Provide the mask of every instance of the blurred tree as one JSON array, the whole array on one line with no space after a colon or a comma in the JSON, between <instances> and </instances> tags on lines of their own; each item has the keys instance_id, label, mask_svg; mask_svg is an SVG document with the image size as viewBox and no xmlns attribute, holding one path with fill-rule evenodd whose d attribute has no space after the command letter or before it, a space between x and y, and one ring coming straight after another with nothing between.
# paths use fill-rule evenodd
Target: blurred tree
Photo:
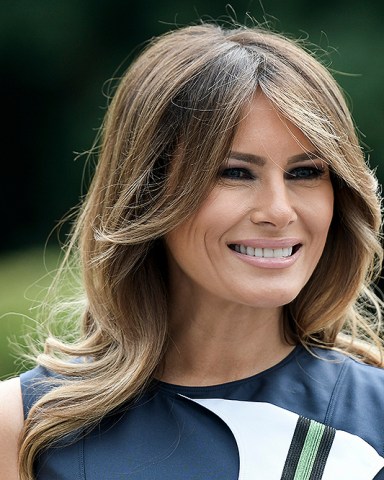
<instances>
[{"instance_id":1,"label":"blurred tree","mask_svg":"<svg viewBox=\"0 0 384 480\"><path fill-rule=\"evenodd\" d=\"M57 222L77 203L86 189L87 181L82 191L81 185L86 156L77 156L91 147L105 110L110 79L121 74L146 40L170 29L203 19L225 21L228 14L241 23L251 23L250 16L262 23L268 20L274 29L306 39L331 54L323 54L324 62L334 69L336 78L347 93L366 153L371 156L371 165L378 168L379 181L384 182L384 147L382 143L384 119L384 70L382 25L384 18L384 3L371 0L323 0L319 2L304 0L234 0L233 7L227 7L223 0L164 1L96 0L0 0L0 85L3 141L0 198L2 227L0 241L0 377L14 373L14 363L9 354L8 337L21 331L29 313L28 287L44 273L42 247ZM1 315L12 310L27 315ZM14 249L23 249L22 254L8 254ZM55 250L49 263L55 265ZM38 250L27 250L35 244Z\"/></svg>"},{"instance_id":2,"label":"blurred tree","mask_svg":"<svg viewBox=\"0 0 384 480\"><path fill-rule=\"evenodd\" d=\"M384 156L384 148L381 142L384 111L384 74L382 22L384 18L384 3L353 0L310 2L302 0L267 0L261 1L237 0L231 9L219 0L182 2L176 0L135 2L127 0L82 0L0 0L0 52L3 125L3 157L1 199L3 232L0 238L0 251L44 243L55 224L70 208L78 203L81 192L81 181L85 156L75 161L76 153L89 149L102 119L106 102L103 92L108 90L108 80L127 66L140 45L152 36L199 19L217 19L228 14L236 16L239 22L247 21L247 12L261 22L267 19L279 30L303 37L333 53L326 61L333 68L349 75L336 74L336 78L347 92L353 106L353 113L374 166L380 165ZM383 174L380 166L378 174L381 181Z\"/></svg>"}]
</instances>

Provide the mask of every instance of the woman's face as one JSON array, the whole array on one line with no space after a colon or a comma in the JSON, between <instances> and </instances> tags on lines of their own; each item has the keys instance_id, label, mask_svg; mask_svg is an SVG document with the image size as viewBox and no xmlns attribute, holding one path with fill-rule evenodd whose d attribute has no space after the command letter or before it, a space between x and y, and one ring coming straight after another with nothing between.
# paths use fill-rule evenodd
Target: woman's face
<instances>
[{"instance_id":1,"label":"woman's face","mask_svg":"<svg viewBox=\"0 0 384 480\"><path fill-rule=\"evenodd\" d=\"M258 93L252 103L246 116L240 123L232 146L230 158L222 167L217 184L196 213L166 236L165 241L169 258L171 286L172 295L182 295L194 304L211 298L258 308L276 308L291 302L299 293L312 274L322 254L333 213L333 191L328 168L325 161L318 157L314 147L300 130L279 115L263 93Z\"/></svg>"}]
</instances>

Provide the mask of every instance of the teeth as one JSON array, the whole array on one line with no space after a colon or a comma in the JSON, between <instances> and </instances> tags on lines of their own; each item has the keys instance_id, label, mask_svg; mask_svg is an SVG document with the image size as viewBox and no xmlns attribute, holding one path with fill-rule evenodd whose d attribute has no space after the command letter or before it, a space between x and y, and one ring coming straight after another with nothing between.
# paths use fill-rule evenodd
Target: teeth
<instances>
[{"instance_id":1,"label":"teeth","mask_svg":"<svg viewBox=\"0 0 384 480\"><path fill-rule=\"evenodd\" d=\"M236 252L252 256L263 258L281 258L288 257L292 255L293 247L280 248L276 249L268 248L255 248L247 246L235 244L234 248Z\"/></svg>"},{"instance_id":2,"label":"teeth","mask_svg":"<svg viewBox=\"0 0 384 480\"><path fill-rule=\"evenodd\" d=\"M273 250L273 257L275 258L279 258L283 256L283 250L281 249L277 249Z\"/></svg>"}]
</instances>

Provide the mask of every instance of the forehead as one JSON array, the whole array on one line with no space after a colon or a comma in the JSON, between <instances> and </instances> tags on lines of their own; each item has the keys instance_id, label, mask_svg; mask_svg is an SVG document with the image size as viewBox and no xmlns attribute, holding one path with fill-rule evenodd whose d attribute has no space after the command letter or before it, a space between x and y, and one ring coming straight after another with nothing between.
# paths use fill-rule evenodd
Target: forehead
<instances>
[{"instance_id":1,"label":"forehead","mask_svg":"<svg viewBox=\"0 0 384 480\"><path fill-rule=\"evenodd\" d=\"M249 103L245 108L234 137L231 150L237 154L243 155L248 155L248 160L255 160L252 163L262 164L263 159L274 158L295 157L316 151L313 145L302 131L294 125L280 113L272 102L259 90Z\"/></svg>"}]
</instances>

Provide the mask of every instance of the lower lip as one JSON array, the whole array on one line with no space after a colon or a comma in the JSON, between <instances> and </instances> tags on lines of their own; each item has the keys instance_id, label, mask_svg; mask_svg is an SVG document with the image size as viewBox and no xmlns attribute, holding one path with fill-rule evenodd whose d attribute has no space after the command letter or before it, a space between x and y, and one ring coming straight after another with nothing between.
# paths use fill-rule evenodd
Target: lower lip
<instances>
[{"instance_id":1,"label":"lower lip","mask_svg":"<svg viewBox=\"0 0 384 480\"><path fill-rule=\"evenodd\" d=\"M241 260L250 265L257 267L269 269L278 269L287 268L294 264L301 255L302 247L300 247L295 253L288 257L279 257L277 258L273 257L269 258L261 257L257 257L243 254L230 249L233 254Z\"/></svg>"}]
</instances>

